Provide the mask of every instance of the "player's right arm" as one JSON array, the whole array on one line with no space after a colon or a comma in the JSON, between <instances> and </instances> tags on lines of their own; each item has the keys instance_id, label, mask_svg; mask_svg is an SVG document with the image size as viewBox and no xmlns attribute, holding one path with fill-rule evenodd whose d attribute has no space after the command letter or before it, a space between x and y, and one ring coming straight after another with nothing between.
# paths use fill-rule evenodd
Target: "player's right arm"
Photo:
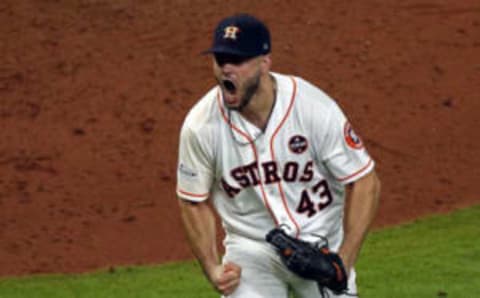
<instances>
[{"instance_id":1,"label":"player's right arm","mask_svg":"<svg viewBox=\"0 0 480 298\"><path fill-rule=\"evenodd\" d=\"M215 218L212 210L210 206L206 201L200 202L194 202L181 199L179 201L182 219L187 237L189 241L192 250L195 256L200 263L205 274L217 291L225 295L231 294L236 288L240 281L241 269L238 265L231 263L221 264L217 249L216 240L216 231Z\"/></svg>"},{"instance_id":2,"label":"player's right arm","mask_svg":"<svg viewBox=\"0 0 480 298\"><path fill-rule=\"evenodd\" d=\"M187 120L182 129L180 136L179 159L177 173L177 192L183 225L193 253L200 263L205 274L216 290L225 295L231 294L236 288L240 281L241 270L238 265L231 263L221 264L216 242L217 235L216 230L215 217L212 208L208 202L210 189L213 179L213 155L212 145L207 134L199 136L200 131L190 128Z\"/></svg>"}]
</instances>

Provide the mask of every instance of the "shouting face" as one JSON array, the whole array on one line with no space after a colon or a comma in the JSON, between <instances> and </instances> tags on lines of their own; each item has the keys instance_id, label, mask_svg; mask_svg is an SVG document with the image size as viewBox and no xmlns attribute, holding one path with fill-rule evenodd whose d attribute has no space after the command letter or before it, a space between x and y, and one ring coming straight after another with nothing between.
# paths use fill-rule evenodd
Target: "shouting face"
<instances>
[{"instance_id":1,"label":"shouting face","mask_svg":"<svg viewBox=\"0 0 480 298\"><path fill-rule=\"evenodd\" d=\"M262 70L263 56L253 57L254 58L248 57L247 58L229 54L215 54L213 63L214 75L221 88L225 106L230 109L241 111L248 104L259 87L262 74Z\"/></svg>"}]
</instances>

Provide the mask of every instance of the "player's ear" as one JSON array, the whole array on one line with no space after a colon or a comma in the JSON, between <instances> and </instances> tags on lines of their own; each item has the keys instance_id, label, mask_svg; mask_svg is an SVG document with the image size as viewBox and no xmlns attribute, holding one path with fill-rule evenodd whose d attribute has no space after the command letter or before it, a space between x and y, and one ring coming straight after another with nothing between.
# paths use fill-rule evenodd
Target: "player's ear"
<instances>
[{"instance_id":1,"label":"player's ear","mask_svg":"<svg viewBox=\"0 0 480 298\"><path fill-rule=\"evenodd\" d=\"M268 55L263 55L261 58L261 64L262 72L264 73L268 73L270 71L272 62L270 54L266 54Z\"/></svg>"}]
</instances>

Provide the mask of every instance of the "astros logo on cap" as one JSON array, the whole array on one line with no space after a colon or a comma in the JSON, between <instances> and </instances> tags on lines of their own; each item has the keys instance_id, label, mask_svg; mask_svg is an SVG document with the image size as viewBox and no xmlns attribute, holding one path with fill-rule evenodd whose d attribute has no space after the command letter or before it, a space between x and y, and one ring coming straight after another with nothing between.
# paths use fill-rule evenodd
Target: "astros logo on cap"
<instances>
[{"instance_id":1,"label":"astros logo on cap","mask_svg":"<svg viewBox=\"0 0 480 298\"><path fill-rule=\"evenodd\" d=\"M234 26L226 26L224 30L224 34L223 38L226 39L231 39L236 40L237 38L237 34L240 30L238 27Z\"/></svg>"}]
</instances>

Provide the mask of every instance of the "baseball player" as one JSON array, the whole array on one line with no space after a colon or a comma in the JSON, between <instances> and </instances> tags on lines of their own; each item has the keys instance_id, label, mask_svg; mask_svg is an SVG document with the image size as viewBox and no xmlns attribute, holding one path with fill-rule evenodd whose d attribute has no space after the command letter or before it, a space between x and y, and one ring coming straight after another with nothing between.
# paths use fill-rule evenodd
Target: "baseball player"
<instances>
[{"instance_id":1,"label":"baseball player","mask_svg":"<svg viewBox=\"0 0 480 298\"><path fill-rule=\"evenodd\" d=\"M213 45L207 52L212 55L214 76L218 84L199 100L186 116L180 134L176 192L178 196L182 218L192 251L200 263L206 276L222 297L247 298L287 298L290 292L299 298L356 296L354 264L377 208L380 184L374 170L374 162L336 102L315 86L298 77L271 72L271 44L269 31L265 24L251 15L239 14L222 19L214 32ZM309 243L328 242L331 253L340 259L335 266L341 264L346 274L347 290L340 292L323 289L316 281L304 278L289 269L276 248L266 241L266 236L273 228L278 228L291 239ZM217 251L214 209L219 215L227 235L224 240L225 254L221 259Z\"/></svg>"}]
</instances>

